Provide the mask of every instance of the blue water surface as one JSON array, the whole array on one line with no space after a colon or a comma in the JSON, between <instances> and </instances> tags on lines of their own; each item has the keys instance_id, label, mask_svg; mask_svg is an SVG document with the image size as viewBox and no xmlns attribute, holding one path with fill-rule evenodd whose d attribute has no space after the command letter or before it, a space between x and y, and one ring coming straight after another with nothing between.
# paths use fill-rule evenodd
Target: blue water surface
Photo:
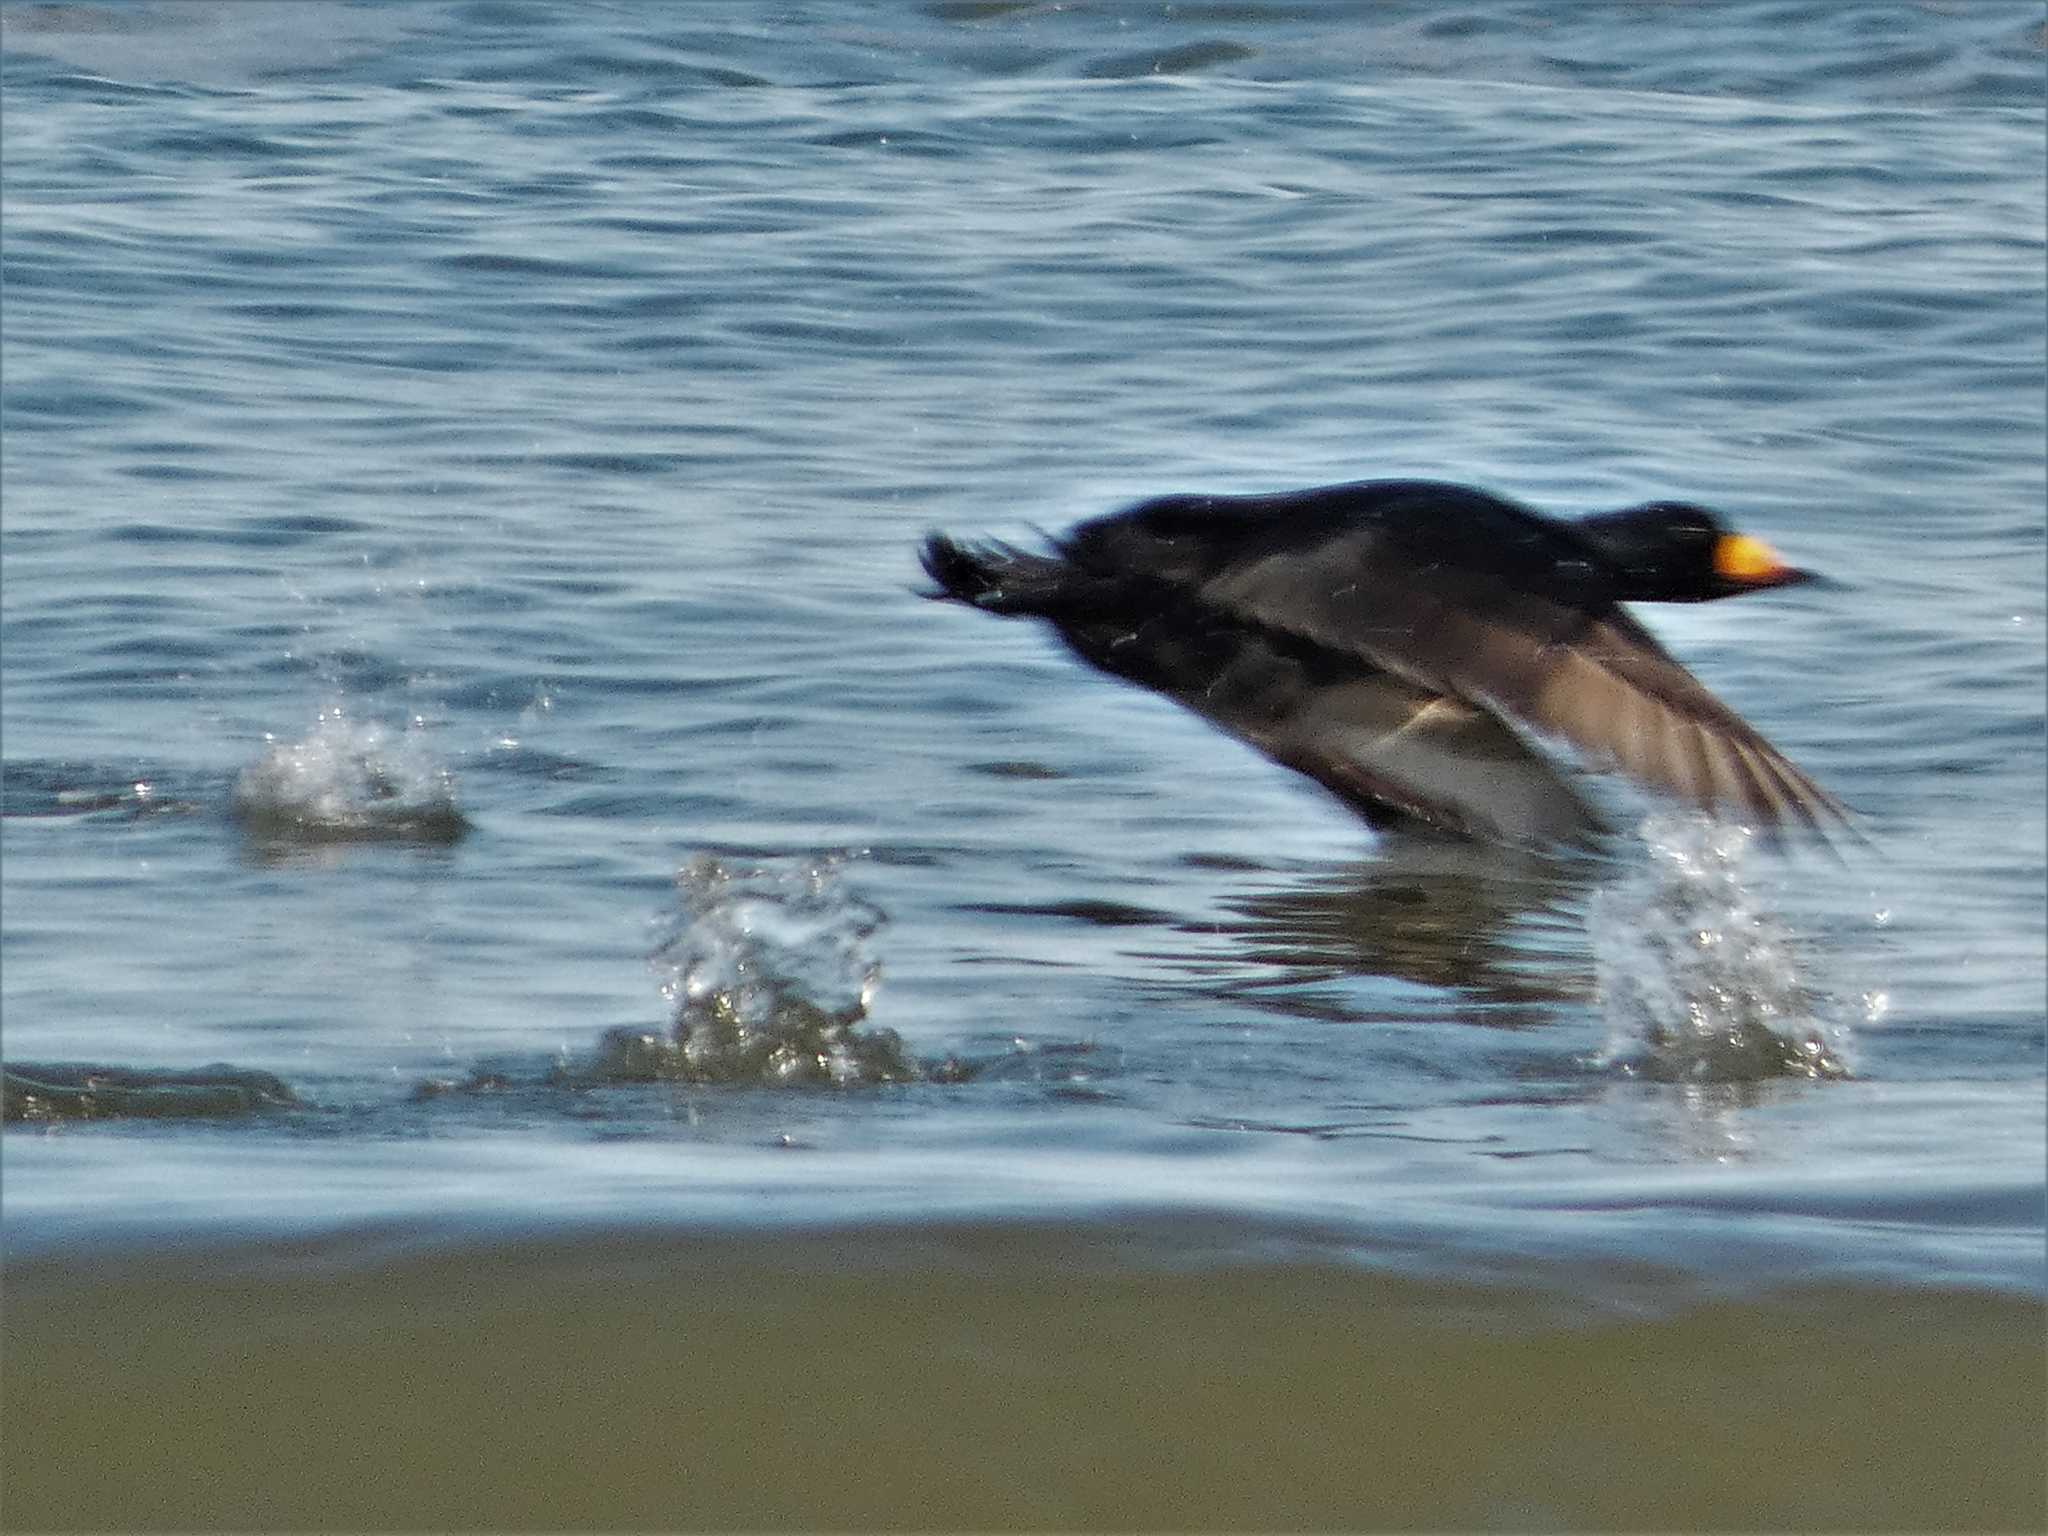
<instances>
[{"instance_id":1,"label":"blue water surface","mask_svg":"<svg viewBox=\"0 0 2048 1536\"><path fill-rule=\"evenodd\" d=\"M1362 1262L1616 1295L1837 1279L2042 1293L2044 1281L2044 24L2039 4L1609 4L540 6L478 4L11 4L0 9L4 804L0 928L6 1059L22 1076L3 1148L5 1241L22 1253L403 1227L433 1239L601 1221L648 1229L1184 1215ZM1572 513L1671 495L1718 506L1836 584L1643 616L1705 681L1856 810L1866 842L1834 860L1655 815L1596 861L1400 845L1171 706L1086 673L1041 633L922 601L915 546L928 528L1023 539L1158 490L1263 490L1384 474L1448 477ZM1626 827L1657 809L1597 784Z\"/></svg>"}]
</instances>

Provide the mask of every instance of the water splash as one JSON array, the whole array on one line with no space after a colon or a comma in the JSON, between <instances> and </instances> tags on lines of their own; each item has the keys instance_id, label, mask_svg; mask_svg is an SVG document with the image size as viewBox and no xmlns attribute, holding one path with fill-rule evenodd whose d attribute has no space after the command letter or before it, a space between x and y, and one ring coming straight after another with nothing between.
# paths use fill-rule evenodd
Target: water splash
<instances>
[{"instance_id":1,"label":"water splash","mask_svg":"<svg viewBox=\"0 0 2048 1536\"><path fill-rule=\"evenodd\" d=\"M1825 997L1802 978L1800 947L1793 932L1761 905L1742 868L1752 833L1708 821L1658 818L1644 825L1650 865L1593 897L1591 923L1600 996L1611 1032L1600 1063L1631 1076L1686 1083L1740 1083L1779 1077L1836 1078L1847 1076L1847 1029L1823 1016Z\"/></svg>"},{"instance_id":2,"label":"water splash","mask_svg":"<svg viewBox=\"0 0 2048 1536\"><path fill-rule=\"evenodd\" d=\"M233 811L252 834L268 839L309 843L363 841L454 842L470 827L456 806L453 774L428 748L418 721L408 730L393 731L378 722L353 722L339 705L323 709L312 732L302 741L283 745L275 742L239 775L233 791Z\"/></svg>"},{"instance_id":3,"label":"water splash","mask_svg":"<svg viewBox=\"0 0 2048 1536\"><path fill-rule=\"evenodd\" d=\"M610 1081L682 1080L691 1082L849 1085L914 1080L929 1076L891 1029L863 1028L881 975L869 943L887 920L882 910L847 890L841 856L741 865L702 854L689 861L677 875L678 915L652 958L673 1013L673 1029L666 1034L618 1029L605 1034L592 1070Z\"/></svg>"}]
</instances>

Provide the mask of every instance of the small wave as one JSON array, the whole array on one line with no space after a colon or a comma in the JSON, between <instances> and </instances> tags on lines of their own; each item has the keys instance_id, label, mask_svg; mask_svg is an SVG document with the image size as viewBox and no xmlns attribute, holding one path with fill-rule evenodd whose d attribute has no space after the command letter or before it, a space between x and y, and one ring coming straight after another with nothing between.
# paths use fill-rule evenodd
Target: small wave
<instances>
[{"instance_id":1,"label":"small wave","mask_svg":"<svg viewBox=\"0 0 2048 1536\"><path fill-rule=\"evenodd\" d=\"M129 1118L232 1118L301 1107L301 1102L286 1083L271 1074L219 1064L183 1071L115 1067L69 1063L12 1063L0 1075L0 1119L8 1123Z\"/></svg>"},{"instance_id":2,"label":"small wave","mask_svg":"<svg viewBox=\"0 0 2048 1536\"><path fill-rule=\"evenodd\" d=\"M337 706L323 710L312 732L302 742L272 745L239 775L233 791L233 810L246 829L260 838L308 843L366 841L456 842L470 827L456 806L453 773L428 750L419 729L394 732L378 722L354 722Z\"/></svg>"},{"instance_id":3,"label":"small wave","mask_svg":"<svg viewBox=\"0 0 2048 1536\"><path fill-rule=\"evenodd\" d=\"M181 816L201 813L213 792L185 780L183 776L116 766L25 761L7 763L0 777L0 817L55 820L90 817L117 820L140 820L164 815Z\"/></svg>"},{"instance_id":4,"label":"small wave","mask_svg":"<svg viewBox=\"0 0 2048 1536\"><path fill-rule=\"evenodd\" d=\"M1802 978L1796 935L1761 906L1741 870L1751 832L1698 819L1650 821L1643 828L1651 856L1648 868L1595 894L1590 915L1599 992L1611 1033L1600 1063L1630 1076L1673 1082L1745 1082L1777 1077L1838 1078L1848 1076L1846 1028L1821 1016L1825 998Z\"/></svg>"}]
</instances>

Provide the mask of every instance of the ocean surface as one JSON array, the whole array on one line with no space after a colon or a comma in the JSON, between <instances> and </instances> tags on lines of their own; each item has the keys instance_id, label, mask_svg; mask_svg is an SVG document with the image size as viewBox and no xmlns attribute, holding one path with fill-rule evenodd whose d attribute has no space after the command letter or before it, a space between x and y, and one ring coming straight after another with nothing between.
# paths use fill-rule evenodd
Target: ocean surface
<instances>
[{"instance_id":1,"label":"ocean surface","mask_svg":"<svg viewBox=\"0 0 2048 1536\"><path fill-rule=\"evenodd\" d=\"M1077 3L477 4L17 3L0 6L0 1002L6 1069L0 1520L8 1527L2033 1527L2048 1521L2048 1204L2044 167L2048 9L2037 3ZM1588 779L1622 831L1599 852L1550 855L1391 838L1171 705L1086 671L1042 631L924 600L915 550L927 530L1024 540L1159 491L1255 491L1390 475L1460 480L1572 514L1671 496L1715 506L1833 584L1639 614L1680 658L1857 813L1858 839L1776 848Z\"/></svg>"}]
</instances>

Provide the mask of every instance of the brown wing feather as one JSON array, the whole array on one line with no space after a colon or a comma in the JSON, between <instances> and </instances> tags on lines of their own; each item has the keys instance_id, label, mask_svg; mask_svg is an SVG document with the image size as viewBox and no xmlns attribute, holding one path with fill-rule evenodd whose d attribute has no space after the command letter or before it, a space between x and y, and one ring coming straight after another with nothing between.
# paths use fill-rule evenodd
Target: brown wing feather
<instances>
[{"instance_id":1,"label":"brown wing feather","mask_svg":"<svg viewBox=\"0 0 2048 1536\"><path fill-rule=\"evenodd\" d=\"M1227 567L1200 585L1202 599L1243 617L1352 654L1415 683L1505 712L1619 767L1639 781L1697 806L1774 828L1793 820L1812 826L1847 823L1843 807L1673 658L1639 623L1615 604L1593 610L1514 586L1495 577L1446 567L1416 571L1373 530L1352 529L1305 554L1299 550Z\"/></svg>"},{"instance_id":2,"label":"brown wing feather","mask_svg":"<svg viewBox=\"0 0 2048 1536\"><path fill-rule=\"evenodd\" d=\"M1592 752L1616 761L1637 780L1708 810L1729 813L1773 828L1794 822L1814 827L1847 821L1841 805L1669 655L1643 647L1632 633L1641 630L1632 620L1617 626L1615 616L1595 622L1579 640L1553 649L1543 658L1533 691L1495 694L1502 706Z\"/></svg>"}]
</instances>

